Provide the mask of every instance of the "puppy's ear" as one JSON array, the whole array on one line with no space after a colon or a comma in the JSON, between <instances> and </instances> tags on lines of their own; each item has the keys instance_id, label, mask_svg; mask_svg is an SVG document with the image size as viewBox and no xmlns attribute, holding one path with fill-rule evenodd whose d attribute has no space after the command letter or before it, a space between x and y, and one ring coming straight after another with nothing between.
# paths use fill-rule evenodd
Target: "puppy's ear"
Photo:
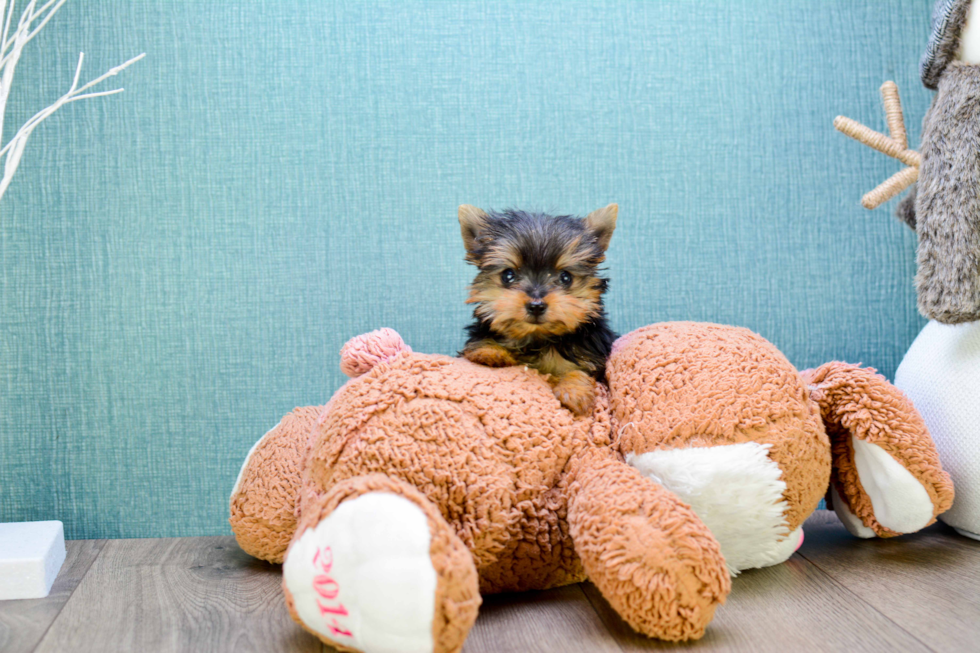
<instances>
[{"instance_id":1,"label":"puppy's ear","mask_svg":"<svg viewBox=\"0 0 980 653\"><path fill-rule=\"evenodd\" d=\"M605 207L592 212L585 219L585 226L596 235L598 243L604 252L607 249L614 231L616 225L618 212L618 204L612 203Z\"/></svg>"},{"instance_id":2,"label":"puppy's ear","mask_svg":"<svg viewBox=\"0 0 980 653\"><path fill-rule=\"evenodd\" d=\"M473 251L477 238L486 226L488 219L487 214L479 208L469 205L464 204L459 206L458 215L464 246L468 252Z\"/></svg>"}]
</instances>

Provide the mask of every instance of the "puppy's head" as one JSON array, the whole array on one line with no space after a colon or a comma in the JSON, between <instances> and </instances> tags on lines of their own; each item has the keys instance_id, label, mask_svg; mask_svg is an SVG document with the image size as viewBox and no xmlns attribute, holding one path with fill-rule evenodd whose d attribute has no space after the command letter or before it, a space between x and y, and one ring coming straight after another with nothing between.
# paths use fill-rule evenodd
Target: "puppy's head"
<instances>
[{"instance_id":1,"label":"puppy's head","mask_svg":"<svg viewBox=\"0 0 980 653\"><path fill-rule=\"evenodd\" d=\"M611 204L582 218L515 211L487 212L465 204L459 208L459 220L468 262L478 267L479 271L471 286L467 303L476 304L475 313L478 318L488 323L493 331L513 340L562 335L574 331L583 323L602 312L601 296L608 282L598 275L598 267L602 262L616 224L618 205Z\"/></svg>"}]
</instances>

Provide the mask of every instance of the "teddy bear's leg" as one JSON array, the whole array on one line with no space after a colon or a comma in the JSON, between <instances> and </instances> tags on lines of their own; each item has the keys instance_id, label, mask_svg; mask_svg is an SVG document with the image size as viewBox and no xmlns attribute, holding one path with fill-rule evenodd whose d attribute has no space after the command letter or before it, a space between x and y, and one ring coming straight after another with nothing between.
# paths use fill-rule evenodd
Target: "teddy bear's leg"
<instances>
[{"instance_id":1,"label":"teddy bear's leg","mask_svg":"<svg viewBox=\"0 0 980 653\"><path fill-rule=\"evenodd\" d=\"M574 462L570 472L568 521L575 548L589 577L621 617L637 631L652 637L675 641L701 638L717 606L723 603L730 590L730 577L718 543L695 513L674 494L643 476L639 471L616 459L596 453L585 455Z\"/></svg>"},{"instance_id":2,"label":"teddy bear's leg","mask_svg":"<svg viewBox=\"0 0 980 653\"><path fill-rule=\"evenodd\" d=\"M811 396L819 405L827 433L831 440L833 463L830 494L831 505L851 533L859 537L888 537L917 531L934 522L937 515L948 509L952 503L953 487L948 474L942 470L937 452L921 417L912 404L900 391L873 370L838 362L833 362L801 373L810 385Z\"/></svg>"},{"instance_id":3,"label":"teddy bear's leg","mask_svg":"<svg viewBox=\"0 0 980 653\"><path fill-rule=\"evenodd\" d=\"M283 586L292 618L326 643L345 650L410 653L445 653L459 651L476 617L480 599L477 573L471 554L435 506L414 487L379 473L346 480L332 487L317 503L306 508L283 565Z\"/></svg>"},{"instance_id":4,"label":"teddy bear's leg","mask_svg":"<svg viewBox=\"0 0 980 653\"><path fill-rule=\"evenodd\" d=\"M297 524L296 508L302 482L303 463L309 450L309 440L313 424L324 408L320 405L294 409L252 446L241 468L230 498L230 523L239 545L247 554L275 563L281 563Z\"/></svg>"},{"instance_id":5,"label":"teddy bear's leg","mask_svg":"<svg viewBox=\"0 0 980 653\"><path fill-rule=\"evenodd\" d=\"M789 507L785 497L789 492L784 469L769 456L773 445L750 441L735 444L700 447L684 447L652 450L641 454L627 453L626 462L647 477L673 493L693 510L719 543L728 568L733 576L743 570L771 566L785 562L801 545L804 537L801 525L792 530L787 518ZM787 424L787 437L795 437L798 453L806 444L798 436L799 423ZM770 427L770 434L778 438L780 425ZM814 503L820 490L814 492ZM830 470L828 454L827 477Z\"/></svg>"}]
</instances>

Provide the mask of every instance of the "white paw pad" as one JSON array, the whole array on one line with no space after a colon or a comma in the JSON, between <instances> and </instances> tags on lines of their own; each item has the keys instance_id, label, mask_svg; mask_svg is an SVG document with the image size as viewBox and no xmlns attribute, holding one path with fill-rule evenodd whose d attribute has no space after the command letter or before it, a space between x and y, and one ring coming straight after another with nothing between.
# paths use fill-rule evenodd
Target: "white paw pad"
<instances>
[{"instance_id":1,"label":"white paw pad","mask_svg":"<svg viewBox=\"0 0 980 653\"><path fill-rule=\"evenodd\" d=\"M411 501L392 493L374 492L344 502L314 528L307 529L289 551L283 570L285 582L294 600L297 613L308 628L339 644L369 653L420 653L433 651L433 624L437 578L430 556L430 534L425 513Z\"/></svg>"},{"instance_id":2,"label":"white paw pad","mask_svg":"<svg viewBox=\"0 0 980 653\"><path fill-rule=\"evenodd\" d=\"M924 528L933 517L934 506L924 486L901 464L880 446L852 437L855 465L862 486L870 499L876 520L884 527L899 533L912 533Z\"/></svg>"},{"instance_id":3,"label":"white paw pad","mask_svg":"<svg viewBox=\"0 0 980 653\"><path fill-rule=\"evenodd\" d=\"M830 488L831 494L831 506L847 530L856 537L864 539L868 539L876 537L874 530L864 525L860 518L855 515L844 501L838 492L835 485L831 484Z\"/></svg>"}]
</instances>

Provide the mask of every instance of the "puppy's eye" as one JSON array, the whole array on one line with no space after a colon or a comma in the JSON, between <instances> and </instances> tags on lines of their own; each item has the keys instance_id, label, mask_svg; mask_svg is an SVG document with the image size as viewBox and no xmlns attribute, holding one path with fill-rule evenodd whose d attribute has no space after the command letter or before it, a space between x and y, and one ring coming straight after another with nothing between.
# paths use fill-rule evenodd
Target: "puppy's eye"
<instances>
[{"instance_id":1,"label":"puppy's eye","mask_svg":"<svg viewBox=\"0 0 980 653\"><path fill-rule=\"evenodd\" d=\"M562 271L558 278L560 284L567 287L572 283L573 278L571 274L566 271Z\"/></svg>"},{"instance_id":2,"label":"puppy's eye","mask_svg":"<svg viewBox=\"0 0 980 653\"><path fill-rule=\"evenodd\" d=\"M509 268L504 270L501 274L501 281L505 286L509 285L514 282L516 278L516 274L514 270Z\"/></svg>"}]
</instances>

